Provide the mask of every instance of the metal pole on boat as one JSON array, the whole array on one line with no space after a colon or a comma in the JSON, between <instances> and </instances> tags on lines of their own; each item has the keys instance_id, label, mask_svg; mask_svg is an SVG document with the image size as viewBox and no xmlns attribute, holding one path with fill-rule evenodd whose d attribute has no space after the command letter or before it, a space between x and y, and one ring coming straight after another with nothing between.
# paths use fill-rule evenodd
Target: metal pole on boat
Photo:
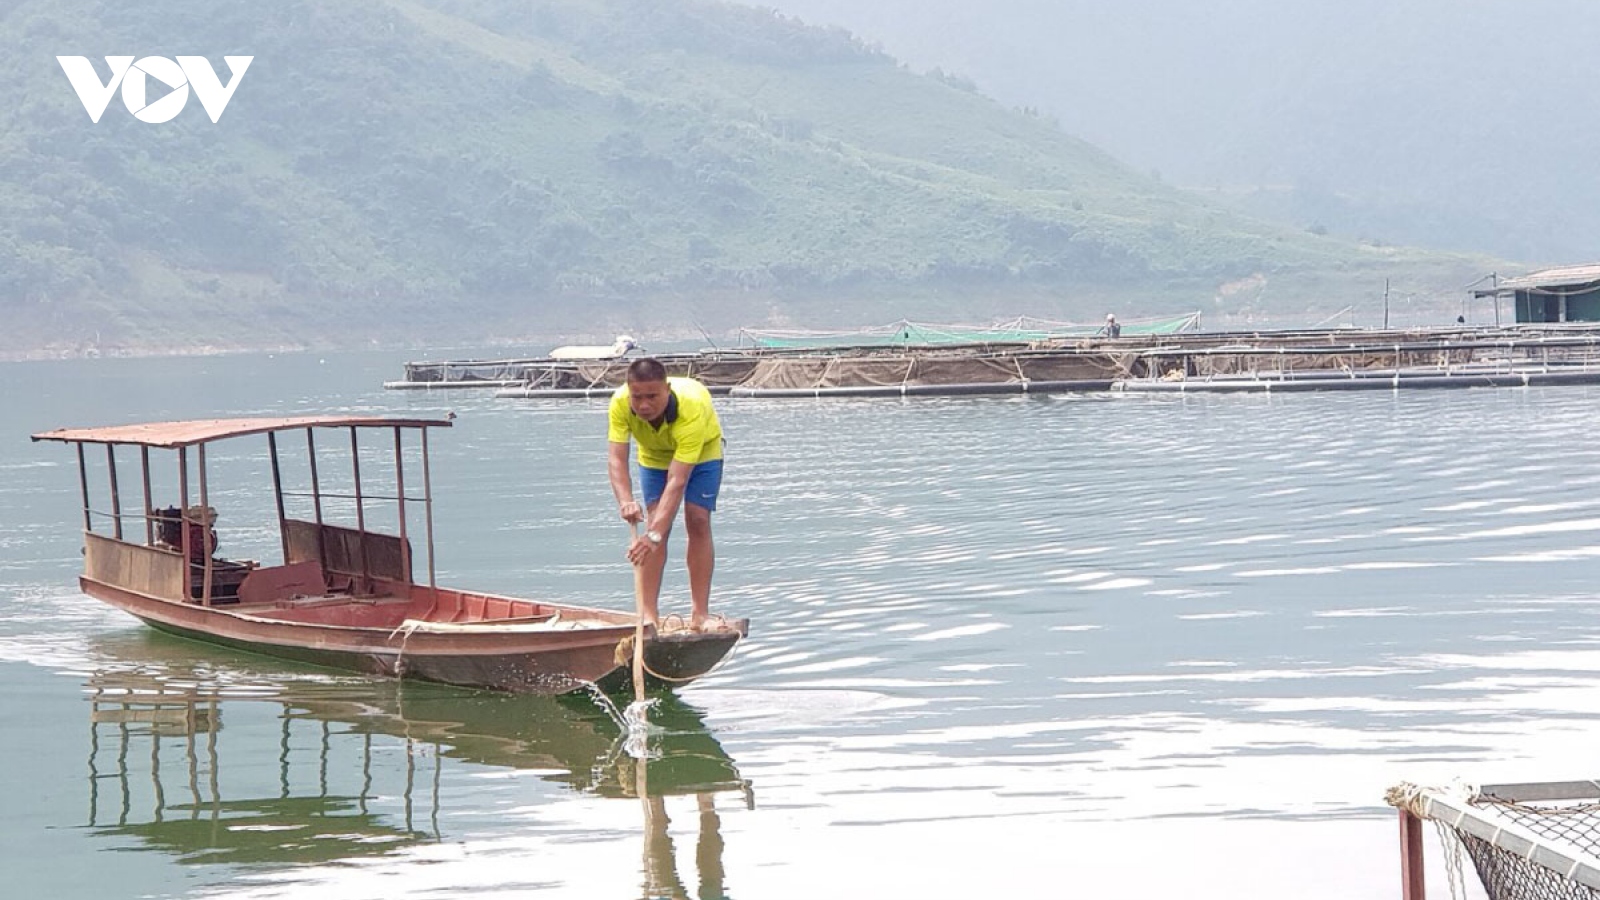
<instances>
[{"instance_id":1,"label":"metal pole on boat","mask_svg":"<svg viewBox=\"0 0 1600 900\"><path fill-rule=\"evenodd\" d=\"M188 492L187 446L180 446L178 450L180 503L179 508L180 532L180 547L183 558L183 568L184 572L183 587L185 601L192 598L191 541L190 530L187 526Z\"/></svg>"},{"instance_id":2,"label":"metal pole on boat","mask_svg":"<svg viewBox=\"0 0 1600 900\"><path fill-rule=\"evenodd\" d=\"M153 505L151 487L149 463L149 446L140 446L140 453L144 508L145 512L144 516L146 535L146 546L154 544Z\"/></svg>"},{"instance_id":3,"label":"metal pole on boat","mask_svg":"<svg viewBox=\"0 0 1600 900\"><path fill-rule=\"evenodd\" d=\"M284 563L289 564L290 558L289 541L287 531L285 507L282 487L280 463L275 432L268 432L268 439L271 470L276 508Z\"/></svg>"},{"instance_id":4,"label":"metal pole on boat","mask_svg":"<svg viewBox=\"0 0 1600 900\"><path fill-rule=\"evenodd\" d=\"M430 615L437 600L437 593L431 488L431 473L428 434L427 427L420 428L422 456L426 538L428 561L429 585L431 594Z\"/></svg>"},{"instance_id":5,"label":"metal pole on boat","mask_svg":"<svg viewBox=\"0 0 1600 900\"><path fill-rule=\"evenodd\" d=\"M311 479L312 496L314 509L314 519L319 528L323 525L320 485L316 460L316 455L313 428L308 426L306 430L308 453L309 471Z\"/></svg>"},{"instance_id":6,"label":"metal pole on boat","mask_svg":"<svg viewBox=\"0 0 1600 900\"><path fill-rule=\"evenodd\" d=\"M326 570L327 564L326 539L324 528L318 471L317 466L313 427L307 426L306 432L309 466L314 513L314 519L317 526L317 534L316 547L318 564Z\"/></svg>"},{"instance_id":7,"label":"metal pole on boat","mask_svg":"<svg viewBox=\"0 0 1600 900\"><path fill-rule=\"evenodd\" d=\"M202 605L210 607L212 599L213 549L210 545L211 526L207 482L206 446L203 442L197 445L197 459L199 472L200 512L201 525L200 538L204 559L202 567L203 577L201 599Z\"/></svg>"},{"instance_id":8,"label":"metal pole on boat","mask_svg":"<svg viewBox=\"0 0 1600 900\"><path fill-rule=\"evenodd\" d=\"M359 457L358 433L356 426L350 426L350 435L355 502L362 582L364 587L370 579L368 558L367 537L364 524L364 507L361 480Z\"/></svg>"},{"instance_id":9,"label":"metal pole on boat","mask_svg":"<svg viewBox=\"0 0 1600 900\"><path fill-rule=\"evenodd\" d=\"M78 443L76 446L80 479L80 485L83 505L84 527L86 532L92 531L92 519L90 505L86 461L83 443Z\"/></svg>"},{"instance_id":10,"label":"metal pole on boat","mask_svg":"<svg viewBox=\"0 0 1600 900\"><path fill-rule=\"evenodd\" d=\"M122 540L122 520L115 454L115 444L106 443L108 471L113 519L113 537L118 540Z\"/></svg>"},{"instance_id":11,"label":"metal pole on boat","mask_svg":"<svg viewBox=\"0 0 1600 900\"><path fill-rule=\"evenodd\" d=\"M408 584L412 581L411 555L407 529L406 503L403 456L402 426L395 426L393 430L394 434L394 453L396 477L396 487L398 510L398 532L400 540L401 570Z\"/></svg>"}]
</instances>

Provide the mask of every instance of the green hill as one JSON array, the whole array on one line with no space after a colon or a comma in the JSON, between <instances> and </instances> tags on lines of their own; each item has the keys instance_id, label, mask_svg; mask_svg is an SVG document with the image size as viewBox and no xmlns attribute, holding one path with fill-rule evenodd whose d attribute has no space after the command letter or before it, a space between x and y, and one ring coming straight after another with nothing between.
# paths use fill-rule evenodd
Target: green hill
<instances>
[{"instance_id":1,"label":"green hill","mask_svg":"<svg viewBox=\"0 0 1600 900\"><path fill-rule=\"evenodd\" d=\"M1103 313L1110 303L1129 316L1203 307L1228 315L1332 310L1380 289L1384 276L1408 277L1416 290L1453 289L1483 262L1351 243L1245 219L1135 172L1041 118L997 105L957 77L914 74L842 31L813 29L765 10L688 0L277 0L25 0L0 20L0 73L21 90L0 121L0 302L8 321L0 353L153 351L592 334L698 325L717 331L770 321L820 326L912 318L968 321L1023 313L1070 318ZM54 57L83 54L107 77L104 55L205 55L225 78L224 54L255 57L218 124L195 102L166 124L139 122L117 97L93 124Z\"/></svg>"}]
</instances>

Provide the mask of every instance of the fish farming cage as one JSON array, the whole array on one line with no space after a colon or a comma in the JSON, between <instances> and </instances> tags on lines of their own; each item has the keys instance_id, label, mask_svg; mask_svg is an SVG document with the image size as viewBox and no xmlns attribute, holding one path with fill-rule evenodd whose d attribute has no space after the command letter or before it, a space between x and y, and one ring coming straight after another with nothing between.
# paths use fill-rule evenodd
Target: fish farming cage
<instances>
[{"instance_id":1,"label":"fish farming cage","mask_svg":"<svg viewBox=\"0 0 1600 900\"><path fill-rule=\"evenodd\" d=\"M1489 785L1480 787L1423 788L1407 783L1390 789L1385 800L1400 810L1401 825L1403 900L1423 900L1421 822L1432 821L1442 836L1453 896L1460 896L1461 853L1469 857L1489 900L1600 900L1600 780Z\"/></svg>"},{"instance_id":2,"label":"fish farming cage","mask_svg":"<svg viewBox=\"0 0 1600 900\"><path fill-rule=\"evenodd\" d=\"M886 325L827 330L740 328L738 345L767 350L788 349L863 349L873 347L933 347L949 345L1025 345L1057 340L1106 336L1106 323L1083 324L1023 316L1011 320L984 325L918 323L904 320ZM1168 335L1199 330L1201 313L1195 311L1174 317L1125 319L1120 324L1120 335Z\"/></svg>"}]
</instances>

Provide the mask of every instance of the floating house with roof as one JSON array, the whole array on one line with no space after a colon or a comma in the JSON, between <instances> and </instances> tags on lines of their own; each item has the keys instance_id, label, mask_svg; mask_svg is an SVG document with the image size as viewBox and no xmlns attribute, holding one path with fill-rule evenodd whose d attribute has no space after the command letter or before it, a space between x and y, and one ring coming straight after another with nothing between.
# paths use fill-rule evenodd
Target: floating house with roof
<instances>
[{"instance_id":1,"label":"floating house with roof","mask_svg":"<svg viewBox=\"0 0 1600 900\"><path fill-rule=\"evenodd\" d=\"M1492 298L1498 311L1501 299L1510 300L1515 313L1515 323L1532 324L1577 322L1600 322L1600 263L1547 269L1521 276L1497 281L1492 287L1473 291L1474 298Z\"/></svg>"}]
</instances>

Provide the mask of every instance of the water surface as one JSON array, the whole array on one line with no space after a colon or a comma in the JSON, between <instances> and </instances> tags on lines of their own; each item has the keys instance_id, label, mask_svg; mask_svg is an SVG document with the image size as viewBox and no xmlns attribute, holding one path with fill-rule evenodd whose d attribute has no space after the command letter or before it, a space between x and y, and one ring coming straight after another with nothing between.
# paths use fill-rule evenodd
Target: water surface
<instances>
[{"instance_id":1,"label":"water surface","mask_svg":"<svg viewBox=\"0 0 1600 900\"><path fill-rule=\"evenodd\" d=\"M632 584L604 477L604 405L598 401L507 401L469 392L383 392L402 358L370 354L0 365L10 437L0 448L0 718L11 741L0 847L24 897L601 897L1032 896L1391 897L1398 887L1395 827L1382 793L1393 784L1594 778L1600 516L1594 387L1268 396L1111 396L722 401L729 467L718 524L717 611L753 619L751 637L724 668L662 709L645 777L599 705L380 682L165 639L78 593L78 484L67 448L25 440L42 428L193 416L330 412L458 414L453 428L432 438L441 583L626 609ZM217 448L219 529L225 547L271 554L270 484L251 442ZM681 564L669 577L664 606L687 611ZM1449 895L1435 856L1430 893Z\"/></svg>"}]
</instances>

